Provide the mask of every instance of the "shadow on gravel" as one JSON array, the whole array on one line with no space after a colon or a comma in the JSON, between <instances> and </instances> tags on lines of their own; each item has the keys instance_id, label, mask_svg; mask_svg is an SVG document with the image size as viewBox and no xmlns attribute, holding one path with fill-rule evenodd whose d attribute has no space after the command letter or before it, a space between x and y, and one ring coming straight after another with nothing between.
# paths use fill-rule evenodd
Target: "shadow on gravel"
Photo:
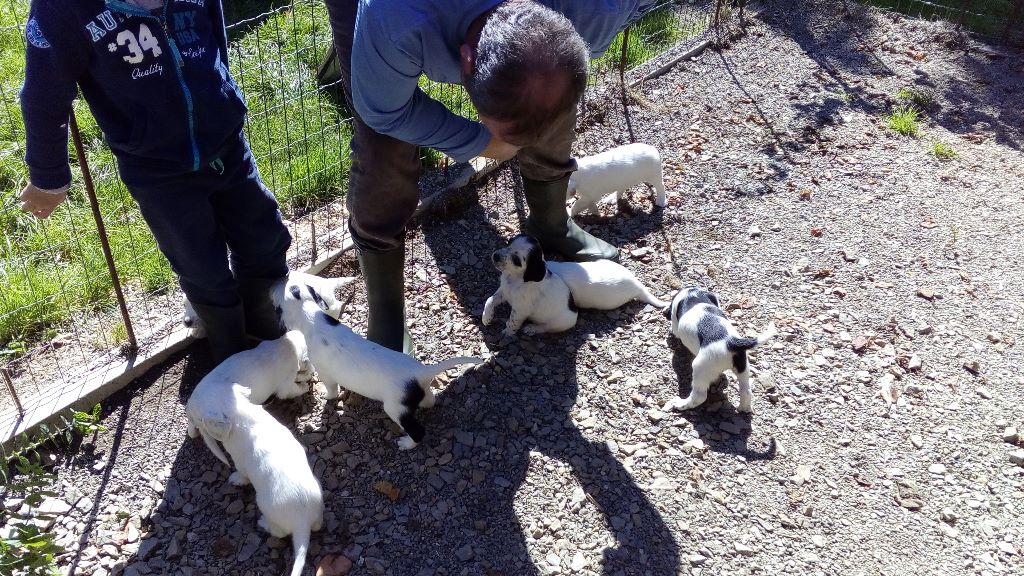
<instances>
[{"instance_id":1,"label":"shadow on gravel","mask_svg":"<svg viewBox=\"0 0 1024 576\"><path fill-rule=\"evenodd\" d=\"M593 503L603 517L606 528L614 537L617 545L600 550L602 566L591 565L604 574L675 574L679 564L679 549L661 515L605 442L585 439L570 415L580 390L575 363L578 350L587 343L587 332L607 332L644 307L638 303L627 305L612 315L582 309L576 329L558 334L529 337L520 332L513 340L503 339L500 334L508 314L508 305L499 306L492 326L478 325L484 302L498 286L499 274L490 266L490 254L520 230L499 229L491 222L494 210L475 203L467 209L459 221L423 226L423 239L439 265L456 267L467 261L466 249L481 266L463 267L447 278L456 302L475 320L494 355L489 362L447 386L438 396L438 407L422 413L429 431L455 426L453 453L456 458L470 459L475 472L471 477L472 488L455 497L457 504L466 506L469 517L484 518L486 528L473 537L472 556L489 575L523 576L547 572L532 563L527 545L527 527L519 522L516 492L525 481L544 483L544 477L555 472L547 458L564 463L582 490L580 497ZM661 226L660 211L654 215L635 213L598 221L589 231L618 244L638 238ZM521 229L526 213L517 178L504 174L494 178L497 196L491 195L485 201L506 203L496 209L517 214ZM446 530L428 534L431 545L442 549L462 547L466 536L456 531ZM531 505L550 508L552 517L570 502L570 494L557 493L549 500Z\"/></svg>"},{"instance_id":2,"label":"shadow on gravel","mask_svg":"<svg viewBox=\"0 0 1024 576\"><path fill-rule=\"evenodd\" d=\"M751 449L748 444L756 415L737 412L734 403L727 398L730 394L738 400L738 389L724 374L710 387L706 402L696 408L681 412L682 416L691 422L701 439L711 451L743 456L748 461L774 460L777 448L774 438L769 438L769 445L762 451ZM670 335L666 338L668 346L673 352L672 367L678 378L678 396L685 399L691 390L693 355L674 337ZM758 403L765 400L757 395L758 385L753 381L754 392L753 406L756 414Z\"/></svg>"},{"instance_id":3,"label":"shadow on gravel","mask_svg":"<svg viewBox=\"0 0 1024 576\"><path fill-rule=\"evenodd\" d=\"M844 0L841 5L823 0L789 0L772 3L763 13L761 19L798 43L807 56L821 67L826 85L830 84L844 96L844 104L873 115L887 114L897 94L873 94L865 90L874 76L899 76L880 56L880 51L891 52L886 58L922 59L945 58L946 73L936 78L924 70L916 69L910 77L902 78L906 86L930 91L939 105L922 111L928 119L952 132L968 136L973 142L990 138L1001 144L1020 151L1024 144L1024 71L1020 66L1022 49L988 45L961 35L951 23L924 38L920 28L911 32L915 37L898 29L889 34L884 19L896 17L851 0ZM827 111L813 104L794 106L819 121ZM878 27L884 36L871 33Z\"/></svg>"}]
</instances>

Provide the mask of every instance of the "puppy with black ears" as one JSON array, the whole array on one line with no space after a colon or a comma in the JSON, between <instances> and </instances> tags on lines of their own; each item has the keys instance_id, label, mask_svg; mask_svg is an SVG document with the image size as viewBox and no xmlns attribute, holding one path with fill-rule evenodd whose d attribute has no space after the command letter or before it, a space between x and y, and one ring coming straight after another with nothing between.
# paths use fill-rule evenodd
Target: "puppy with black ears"
<instances>
[{"instance_id":1,"label":"puppy with black ears","mask_svg":"<svg viewBox=\"0 0 1024 576\"><path fill-rule=\"evenodd\" d=\"M749 376L747 352L766 341L776 334L775 324L771 322L764 332L754 338L741 338L725 314L715 293L693 286L679 289L665 315L671 322L671 331L695 357L692 363L692 387L690 395L685 399L675 399L666 404L665 409L692 409L704 403L710 386L725 370L732 369L736 375L740 392L739 412L752 412L752 394Z\"/></svg>"},{"instance_id":2,"label":"puppy with black ears","mask_svg":"<svg viewBox=\"0 0 1024 576\"><path fill-rule=\"evenodd\" d=\"M501 273L499 288L485 303L481 321L485 325L491 324L497 305L507 302L511 309L503 334L511 338L528 319L531 323L522 330L527 334L566 331L577 323L578 313L568 286L562 278L552 273L546 265L540 243L531 236L520 234L513 238L506 247L492 253L492 263Z\"/></svg>"},{"instance_id":3,"label":"puppy with black ears","mask_svg":"<svg viewBox=\"0 0 1024 576\"><path fill-rule=\"evenodd\" d=\"M327 399L339 397L341 387L373 400L382 401L384 411L407 434L398 440L399 449L406 450L415 447L424 437L425 429L415 416L417 408L434 406L435 397L430 384L437 375L458 365L483 363L479 357L453 357L436 364L424 365L415 358L372 342L358 335L349 327L328 313L328 305L314 288L308 285L303 289L294 284L288 288L286 297L282 303L282 320L287 327L300 330L306 338L309 360L327 391Z\"/></svg>"}]
</instances>

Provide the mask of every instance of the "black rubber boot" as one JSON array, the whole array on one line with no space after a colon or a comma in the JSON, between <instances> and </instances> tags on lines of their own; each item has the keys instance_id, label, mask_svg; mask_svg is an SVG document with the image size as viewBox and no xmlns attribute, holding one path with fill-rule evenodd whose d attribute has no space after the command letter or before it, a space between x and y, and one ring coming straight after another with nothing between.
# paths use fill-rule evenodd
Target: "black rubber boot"
<instances>
[{"instance_id":1,"label":"black rubber boot","mask_svg":"<svg viewBox=\"0 0 1024 576\"><path fill-rule=\"evenodd\" d=\"M368 308L367 331L366 338L385 347L411 355L413 350L411 336L406 326L404 307L404 275L405 247L404 243L397 248L384 252L359 251L358 257L367 293Z\"/></svg>"},{"instance_id":2,"label":"black rubber boot","mask_svg":"<svg viewBox=\"0 0 1024 576\"><path fill-rule=\"evenodd\" d=\"M204 305L192 302L192 307L205 326L208 341L213 359L218 364L228 357L248 348L245 330L245 316L242 304L226 307Z\"/></svg>"},{"instance_id":3,"label":"black rubber boot","mask_svg":"<svg viewBox=\"0 0 1024 576\"><path fill-rule=\"evenodd\" d=\"M245 329L248 336L258 340L271 340L279 338L285 333L271 297L271 289L276 283L284 281L284 278L265 279L261 278L238 278L240 294L245 316Z\"/></svg>"},{"instance_id":4,"label":"black rubber boot","mask_svg":"<svg viewBox=\"0 0 1024 576\"><path fill-rule=\"evenodd\" d=\"M527 232L537 239L546 253L557 253L571 261L591 261L605 259L617 261L620 255L617 248L581 229L571 218L566 209L566 194L569 178L569 174L561 179L548 182L536 181L523 177L524 193L530 213L526 223Z\"/></svg>"}]
</instances>

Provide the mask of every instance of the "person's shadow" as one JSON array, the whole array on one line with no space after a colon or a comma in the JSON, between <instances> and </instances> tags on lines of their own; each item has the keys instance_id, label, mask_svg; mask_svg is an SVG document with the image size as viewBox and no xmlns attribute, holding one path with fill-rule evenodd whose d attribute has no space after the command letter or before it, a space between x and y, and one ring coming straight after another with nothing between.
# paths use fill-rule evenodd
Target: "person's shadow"
<instances>
[{"instance_id":1,"label":"person's shadow","mask_svg":"<svg viewBox=\"0 0 1024 576\"><path fill-rule=\"evenodd\" d=\"M582 310L578 326L566 332L529 337L521 333L511 340L500 336L509 307L499 306L494 323L485 327L478 325L484 302L498 286L499 273L490 265L490 252L506 245L508 238L522 230L523 207L521 199L513 193L519 180L507 171L492 178L486 197L468 207L456 223L424 224L422 238L439 265L458 268L447 277L456 302L482 331L487 347L496 352L488 362L440 393L438 407L426 413L428 430L457 425L455 448L470 443L493 447L486 465L493 470L493 481L485 481L463 502L471 514L486 518L488 528L473 541L474 557L486 559L486 574L543 574L531 560L528 543L547 537L550 526L523 526L516 509L524 505L516 495L524 483L563 486L579 483L575 504L566 504L570 494L556 493L552 501L526 504L533 510L544 508L554 517L567 507L585 517L585 501L593 505L591 511L610 532L615 543L601 546L600 559L589 558L590 569L606 574L675 574L679 564L679 548L663 518L604 440L589 440L577 426L571 413L580 392L576 361L578 350L587 343L587 331L598 338L615 329L616 322L600 311ZM627 226L621 220L593 221L590 231L599 237L608 237L610 228L631 229L631 236L659 226L655 223ZM633 302L619 309L614 317L637 315L645 305ZM572 479L544 479L545 475L571 473ZM660 215L646 219L660 221Z\"/></svg>"}]
</instances>

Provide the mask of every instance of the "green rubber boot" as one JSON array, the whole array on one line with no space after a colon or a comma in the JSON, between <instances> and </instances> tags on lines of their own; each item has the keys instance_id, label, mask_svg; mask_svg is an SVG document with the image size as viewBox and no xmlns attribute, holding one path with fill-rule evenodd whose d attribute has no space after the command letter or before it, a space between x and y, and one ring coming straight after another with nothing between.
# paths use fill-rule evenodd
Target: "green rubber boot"
<instances>
[{"instance_id":1,"label":"green rubber boot","mask_svg":"<svg viewBox=\"0 0 1024 576\"><path fill-rule=\"evenodd\" d=\"M405 246L404 242L397 248L384 252L359 251L358 257L367 293L368 308L367 331L366 338L385 347L411 355L413 351L412 339L405 322L404 299L404 276Z\"/></svg>"},{"instance_id":2,"label":"green rubber boot","mask_svg":"<svg viewBox=\"0 0 1024 576\"><path fill-rule=\"evenodd\" d=\"M244 310L246 332L248 336L257 340L271 340L279 338L285 333L271 297L271 290L274 285L283 281L283 278L238 278L239 286L239 292Z\"/></svg>"},{"instance_id":3,"label":"green rubber boot","mask_svg":"<svg viewBox=\"0 0 1024 576\"><path fill-rule=\"evenodd\" d=\"M572 261L591 261L603 259L618 261L619 252L616 247L590 234L579 227L571 218L567 212L565 203L569 174L558 180L547 182L536 181L523 177L524 193L530 213L526 223L527 232L537 239L546 253L557 253Z\"/></svg>"},{"instance_id":4,"label":"green rubber boot","mask_svg":"<svg viewBox=\"0 0 1024 576\"><path fill-rule=\"evenodd\" d=\"M230 356L248 348L248 343L245 331L245 315L242 304L226 307L205 305L192 302L191 305L205 326L207 337L213 360L218 364Z\"/></svg>"}]
</instances>

